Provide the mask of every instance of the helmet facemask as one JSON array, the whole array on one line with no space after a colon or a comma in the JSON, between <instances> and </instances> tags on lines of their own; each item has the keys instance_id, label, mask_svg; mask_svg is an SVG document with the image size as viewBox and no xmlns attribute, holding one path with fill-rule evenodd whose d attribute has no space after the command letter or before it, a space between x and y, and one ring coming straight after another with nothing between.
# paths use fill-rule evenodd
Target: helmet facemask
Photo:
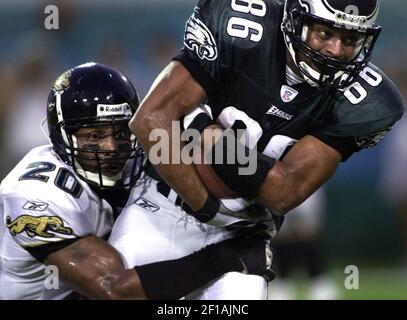
<instances>
[{"instance_id":1,"label":"helmet facemask","mask_svg":"<svg viewBox=\"0 0 407 320\"><path fill-rule=\"evenodd\" d=\"M381 27L375 26L367 28L360 26L355 30L356 26L340 25L336 22L316 16L296 8L285 14L282 26L285 42L293 61L298 68L306 82L312 86L321 88L328 87L334 87L340 89L348 87L359 73L370 60L374 45L381 31ZM330 28L352 30L358 34L359 38L355 45L354 53L349 61L344 61L333 58L318 52L310 47L307 43L307 39L309 28L312 23L316 23L324 25ZM341 14L338 11L337 15Z\"/></svg>"},{"instance_id":2,"label":"helmet facemask","mask_svg":"<svg viewBox=\"0 0 407 320\"><path fill-rule=\"evenodd\" d=\"M138 143L134 135L131 133L128 143L121 143L116 150L101 149L98 143L79 146L77 134L78 130L84 128L110 127L125 126L127 129L128 120L118 120L113 117L110 119L98 119L94 121L87 119L86 123L78 123L78 121L71 123L62 122L57 126L55 130L61 130L59 135L51 135L51 137L65 137L53 145L58 147L57 154L63 155L64 161L68 163L79 177L90 185L96 187L101 190L106 189L119 189L132 187L139 177L144 157L144 153Z\"/></svg>"},{"instance_id":3,"label":"helmet facemask","mask_svg":"<svg viewBox=\"0 0 407 320\"><path fill-rule=\"evenodd\" d=\"M47 118L49 135L54 149L62 161L71 166L80 179L98 189L119 189L128 188L134 185L141 173L144 154L135 137L128 128L128 124L131 118L135 113L139 105L139 100L137 92L128 78L121 72L105 65L91 62L80 65L66 71L58 77L51 89L48 99L47 108Z\"/></svg>"}]
</instances>

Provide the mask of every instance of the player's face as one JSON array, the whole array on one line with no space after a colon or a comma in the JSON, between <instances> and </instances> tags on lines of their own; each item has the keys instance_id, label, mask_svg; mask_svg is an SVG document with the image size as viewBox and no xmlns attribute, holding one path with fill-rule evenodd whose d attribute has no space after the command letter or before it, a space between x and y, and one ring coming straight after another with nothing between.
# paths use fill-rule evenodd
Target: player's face
<instances>
[{"instance_id":1,"label":"player's face","mask_svg":"<svg viewBox=\"0 0 407 320\"><path fill-rule=\"evenodd\" d=\"M356 31L334 28L321 24L313 23L309 25L308 37L306 41L311 48L329 57L344 61L348 61L352 59L355 53L356 48L363 38L363 34Z\"/></svg>"},{"instance_id":2,"label":"player's face","mask_svg":"<svg viewBox=\"0 0 407 320\"><path fill-rule=\"evenodd\" d=\"M309 23L309 27L306 42L311 48L320 53L331 58L346 62L352 60L359 51L365 38L363 34L353 30L341 29L318 23ZM304 56L303 60L312 65Z\"/></svg>"},{"instance_id":3,"label":"player's face","mask_svg":"<svg viewBox=\"0 0 407 320\"><path fill-rule=\"evenodd\" d=\"M103 175L110 177L117 175L123 168L128 158L131 147L131 133L129 129L126 125L117 125L113 126L100 126L84 128L79 129L74 136L76 136L79 149L91 150L89 152L81 151L78 152L78 161L85 171L98 172L98 163L95 151L98 151L99 164Z\"/></svg>"}]
</instances>

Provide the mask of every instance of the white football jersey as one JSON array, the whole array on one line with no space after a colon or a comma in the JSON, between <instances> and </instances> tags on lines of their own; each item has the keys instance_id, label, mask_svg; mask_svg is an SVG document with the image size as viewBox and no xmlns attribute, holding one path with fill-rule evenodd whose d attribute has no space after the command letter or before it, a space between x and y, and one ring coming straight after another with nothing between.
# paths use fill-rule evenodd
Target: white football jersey
<instances>
[{"instance_id":1,"label":"white football jersey","mask_svg":"<svg viewBox=\"0 0 407 320\"><path fill-rule=\"evenodd\" d=\"M0 188L2 207L2 222L0 226L0 299L62 299L73 291L61 281L55 279L55 273L34 257L46 257L49 252L55 251L56 246L68 245L77 238L92 235L103 237L110 233L114 221L112 208L108 202L101 198L83 181L77 177L72 168L61 161L49 145L35 148L24 157L2 182Z\"/></svg>"}]
</instances>

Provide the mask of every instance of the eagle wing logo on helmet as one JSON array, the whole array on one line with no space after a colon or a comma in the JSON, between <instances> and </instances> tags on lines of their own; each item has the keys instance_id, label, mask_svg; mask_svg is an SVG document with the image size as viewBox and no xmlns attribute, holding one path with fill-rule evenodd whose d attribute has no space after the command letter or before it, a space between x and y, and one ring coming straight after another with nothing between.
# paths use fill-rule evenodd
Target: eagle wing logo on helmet
<instances>
[{"instance_id":1,"label":"eagle wing logo on helmet","mask_svg":"<svg viewBox=\"0 0 407 320\"><path fill-rule=\"evenodd\" d=\"M10 216L6 217L7 228L8 228L13 236L25 232L32 238L38 236L45 238L52 238L56 236L52 233L58 233L66 235L73 235L73 231L70 227L65 227L62 219L56 216L42 216L38 217L27 215L21 215L12 221ZM47 231L51 231L51 233Z\"/></svg>"},{"instance_id":2,"label":"eagle wing logo on helmet","mask_svg":"<svg viewBox=\"0 0 407 320\"><path fill-rule=\"evenodd\" d=\"M70 79L72 72L73 71L69 70L65 72L60 76L58 78L55 82L53 86L53 89L56 91L62 91L69 87L70 83Z\"/></svg>"},{"instance_id":3,"label":"eagle wing logo on helmet","mask_svg":"<svg viewBox=\"0 0 407 320\"><path fill-rule=\"evenodd\" d=\"M211 32L203 22L196 18L192 16L186 23L186 27L184 39L184 43L187 48L195 52L198 57L202 60L212 61L216 60L218 55L217 48L214 37Z\"/></svg>"}]
</instances>

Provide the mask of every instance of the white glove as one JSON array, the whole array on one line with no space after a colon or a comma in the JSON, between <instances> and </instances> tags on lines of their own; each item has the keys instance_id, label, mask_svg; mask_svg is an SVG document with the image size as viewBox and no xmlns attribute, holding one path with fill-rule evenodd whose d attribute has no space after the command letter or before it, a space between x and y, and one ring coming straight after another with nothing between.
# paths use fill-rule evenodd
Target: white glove
<instances>
[{"instance_id":1,"label":"white glove","mask_svg":"<svg viewBox=\"0 0 407 320\"><path fill-rule=\"evenodd\" d=\"M221 198L223 199L219 199L220 206L218 211L214 218L207 222L207 224L222 227L227 226L233 224L237 222L246 221L248 226L252 226L258 223L263 221L266 217L266 212L257 205L242 198L227 199Z\"/></svg>"}]
</instances>

